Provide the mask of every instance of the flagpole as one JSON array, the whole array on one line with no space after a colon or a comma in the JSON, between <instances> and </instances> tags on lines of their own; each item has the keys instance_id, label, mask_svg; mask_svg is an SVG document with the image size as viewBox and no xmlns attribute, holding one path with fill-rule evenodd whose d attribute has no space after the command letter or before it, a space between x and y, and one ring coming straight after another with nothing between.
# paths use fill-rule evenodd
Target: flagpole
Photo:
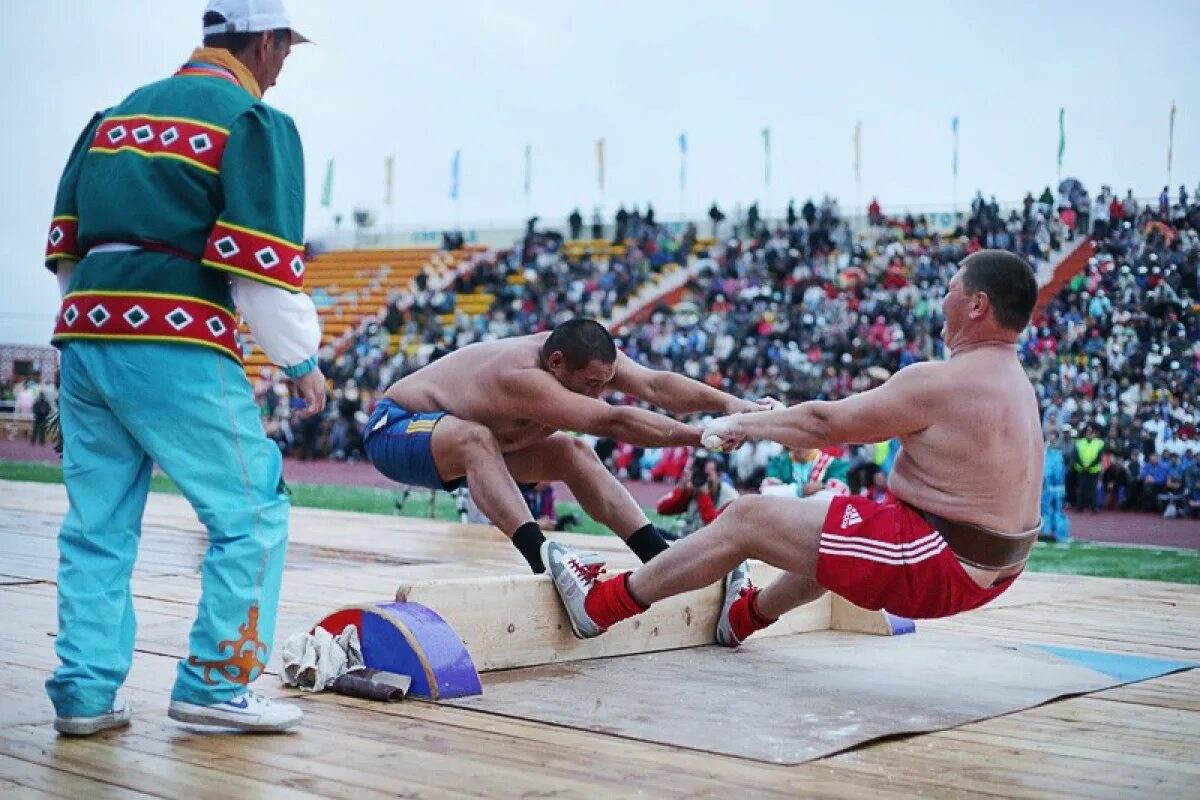
<instances>
[{"instance_id":1,"label":"flagpole","mask_svg":"<svg viewBox=\"0 0 1200 800\"><path fill-rule=\"evenodd\" d=\"M1167 181L1168 193L1172 184L1173 152L1173 141L1175 117L1177 112L1174 100L1170 109L1169 120L1169 136L1167 162Z\"/></svg>"},{"instance_id":2,"label":"flagpole","mask_svg":"<svg viewBox=\"0 0 1200 800\"><path fill-rule=\"evenodd\" d=\"M597 173L598 198L597 207L601 216L601 227L603 232L607 210L605 203L605 140L602 136L595 140L595 150ZM615 237L615 219L613 225L614 239Z\"/></svg>"},{"instance_id":3,"label":"flagpole","mask_svg":"<svg viewBox=\"0 0 1200 800\"><path fill-rule=\"evenodd\" d=\"M531 185L531 145L526 144L524 154L524 181L523 186L525 217L526 222L532 216Z\"/></svg>"},{"instance_id":4,"label":"flagpole","mask_svg":"<svg viewBox=\"0 0 1200 800\"><path fill-rule=\"evenodd\" d=\"M1057 184L1061 186L1062 180L1062 160L1065 149L1065 108L1060 107L1059 116L1059 131L1060 133L1057 159Z\"/></svg>"},{"instance_id":5,"label":"flagpole","mask_svg":"<svg viewBox=\"0 0 1200 800\"><path fill-rule=\"evenodd\" d=\"M385 159L385 196L386 216L386 230L389 237L394 234L393 199L392 195L393 189L394 157L390 155Z\"/></svg>"},{"instance_id":6,"label":"flagpole","mask_svg":"<svg viewBox=\"0 0 1200 800\"><path fill-rule=\"evenodd\" d=\"M325 174L322 187L322 193L320 205L325 208L329 214L329 223L333 225L335 238L340 233L336 221L337 215L332 206L332 196L334 168L334 158L330 157L327 162Z\"/></svg>"},{"instance_id":7,"label":"flagpole","mask_svg":"<svg viewBox=\"0 0 1200 800\"><path fill-rule=\"evenodd\" d=\"M861 200L861 130L862 122L860 120L856 122L854 138L854 161L855 183L855 196L854 217L860 220L859 229L863 228L861 221L866 216L862 207Z\"/></svg>"},{"instance_id":8,"label":"flagpole","mask_svg":"<svg viewBox=\"0 0 1200 800\"><path fill-rule=\"evenodd\" d=\"M679 138L681 163L680 168L679 209L680 219L681 223L686 222L686 206L685 202L686 192L686 169L687 147L687 137L686 132L682 132Z\"/></svg>"},{"instance_id":9,"label":"flagpole","mask_svg":"<svg viewBox=\"0 0 1200 800\"><path fill-rule=\"evenodd\" d=\"M770 135L770 128L767 126L762 129L762 133L764 150L764 176L763 199L763 208L760 217L761 222L769 228L770 198L771 158Z\"/></svg>"},{"instance_id":10,"label":"flagpole","mask_svg":"<svg viewBox=\"0 0 1200 800\"><path fill-rule=\"evenodd\" d=\"M952 119L952 197L953 209L955 224L957 225L958 212L957 191L958 165L958 132L959 120L956 114Z\"/></svg>"},{"instance_id":11,"label":"flagpole","mask_svg":"<svg viewBox=\"0 0 1200 800\"><path fill-rule=\"evenodd\" d=\"M461 147L455 150L452 162L452 187L451 196L454 206L454 231L457 233L461 228L461 188L460 184L461 168Z\"/></svg>"}]
</instances>

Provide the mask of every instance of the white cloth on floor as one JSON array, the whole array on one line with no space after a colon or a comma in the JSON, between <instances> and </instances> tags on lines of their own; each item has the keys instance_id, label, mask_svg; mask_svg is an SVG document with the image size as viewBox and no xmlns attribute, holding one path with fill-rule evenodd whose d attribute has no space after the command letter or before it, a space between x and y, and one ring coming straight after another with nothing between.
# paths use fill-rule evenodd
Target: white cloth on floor
<instances>
[{"instance_id":1,"label":"white cloth on floor","mask_svg":"<svg viewBox=\"0 0 1200 800\"><path fill-rule=\"evenodd\" d=\"M299 632L289 637L284 643L281 653L283 668L281 679L285 685L294 686L304 691L317 692L329 687L337 678L349 672L360 670L365 667L357 629L355 625L349 625L335 637L323 628L317 627L313 633Z\"/></svg>"}]
</instances>

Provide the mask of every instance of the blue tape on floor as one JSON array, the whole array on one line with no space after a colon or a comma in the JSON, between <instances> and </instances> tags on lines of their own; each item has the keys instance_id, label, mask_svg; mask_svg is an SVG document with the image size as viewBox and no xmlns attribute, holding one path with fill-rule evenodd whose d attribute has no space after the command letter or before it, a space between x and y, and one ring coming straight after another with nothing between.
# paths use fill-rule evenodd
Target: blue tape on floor
<instances>
[{"instance_id":1,"label":"blue tape on floor","mask_svg":"<svg viewBox=\"0 0 1200 800\"><path fill-rule=\"evenodd\" d=\"M1134 682L1162 676L1175 672L1200 666L1192 662L1183 662L1129 655L1043 645L1034 645L1035 648L1109 676L1122 682Z\"/></svg>"}]
</instances>

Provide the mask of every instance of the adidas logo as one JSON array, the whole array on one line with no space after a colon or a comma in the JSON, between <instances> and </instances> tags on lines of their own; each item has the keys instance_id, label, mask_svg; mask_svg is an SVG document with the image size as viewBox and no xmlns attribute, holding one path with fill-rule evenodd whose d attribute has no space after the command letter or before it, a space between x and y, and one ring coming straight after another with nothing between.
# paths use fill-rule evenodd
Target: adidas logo
<instances>
[{"instance_id":1,"label":"adidas logo","mask_svg":"<svg viewBox=\"0 0 1200 800\"><path fill-rule=\"evenodd\" d=\"M844 530L852 526L861 524L862 520L861 516L853 506L846 505L840 529Z\"/></svg>"}]
</instances>

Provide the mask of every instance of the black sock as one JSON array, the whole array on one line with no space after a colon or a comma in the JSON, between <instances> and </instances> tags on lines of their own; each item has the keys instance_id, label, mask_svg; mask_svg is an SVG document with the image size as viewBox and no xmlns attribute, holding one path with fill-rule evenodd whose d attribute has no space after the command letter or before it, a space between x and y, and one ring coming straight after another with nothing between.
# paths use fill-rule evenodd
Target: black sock
<instances>
[{"instance_id":1,"label":"black sock","mask_svg":"<svg viewBox=\"0 0 1200 800\"><path fill-rule=\"evenodd\" d=\"M626 541L627 547L644 563L650 561L656 555L668 549L669 545L656 527L652 524L647 524L633 533Z\"/></svg>"},{"instance_id":2,"label":"black sock","mask_svg":"<svg viewBox=\"0 0 1200 800\"><path fill-rule=\"evenodd\" d=\"M542 543L546 541L542 531L536 522L528 522L521 525L512 535L512 542L527 561L535 574L540 574L546 572L540 551Z\"/></svg>"}]
</instances>

